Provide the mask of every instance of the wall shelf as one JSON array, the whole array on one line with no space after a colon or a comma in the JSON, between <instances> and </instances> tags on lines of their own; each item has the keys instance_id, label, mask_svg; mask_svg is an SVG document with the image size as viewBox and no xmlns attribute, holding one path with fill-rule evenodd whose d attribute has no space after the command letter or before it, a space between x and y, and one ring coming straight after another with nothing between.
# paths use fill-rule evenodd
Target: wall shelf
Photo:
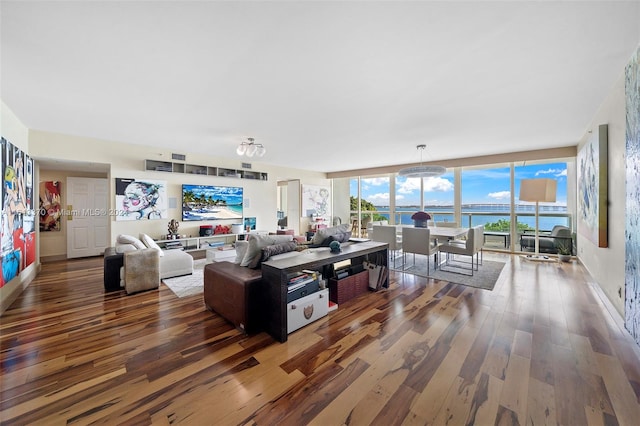
<instances>
[{"instance_id":1,"label":"wall shelf","mask_svg":"<svg viewBox=\"0 0 640 426\"><path fill-rule=\"evenodd\" d=\"M216 248L220 246L233 244L240 238L244 239L244 234L215 234L210 236L194 237L182 237L178 239L161 239L155 240L162 249L171 249L172 244L179 249L186 251L204 250L212 248Z\"/></svg>"},{"instance_id":2,"label":"wall shelf","mask_svg":"<svg viewBox=\"0 0 640 426\"><path fill-rule=\"evenodd\" d=\"M242 169L235 169L211 166L189 164L177 162L152 160L148 159L144 161L144 170L149 171L153 171L202 175L224 177L228 177L266 181L268 180L268 173Z\"/></svg>"}]
</instances>

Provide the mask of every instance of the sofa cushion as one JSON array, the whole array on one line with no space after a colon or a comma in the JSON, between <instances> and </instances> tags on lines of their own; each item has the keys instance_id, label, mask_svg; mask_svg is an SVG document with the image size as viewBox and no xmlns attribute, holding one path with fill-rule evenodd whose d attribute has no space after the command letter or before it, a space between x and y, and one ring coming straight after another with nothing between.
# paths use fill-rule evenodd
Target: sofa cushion
<instances>
[{"instance_id":1,"label":"sofa cushion","mask_svg":"<svg viewBox=\"0 0 640 426\"><path fill-rule=\"evenodd\" d=\"M193 273L193 257L188 253L181 250L165 250L165 256L160 259L160 274L162 279L184 275L188 275Z\"/></svg>"},{"instance_id":2,"label":"sofa cushion","mask_svg":"<svg viewBox=\"0 0 640 426\"><path fill-rule=\"evenodd\" d=\"M311 241L312 244L318 245L322 243L326 238L335 234L349 232L351 226L348 222L337 226L320 229L317 231Z\"/></svg>"},{"instance_id":3,"label":"sofa cushion","mask_svg":"<svg viewBox=\"0 0 640 426\"><path fill-rule=\"evenodd\" d=\"M135 245L131 244L117 244L115 248L116 253L121 254L123 254L129 252L138 250L138 249Z\"/></svg>"},{"instance_id":4,"label":"sofa cushion","mask_svg":"<svg viewBox=\"0 0 640 426\"><path fill-rule=\"evenodd\" d=\"M158 250L159 252L160 257L164 256L164 253L160 246L148 235L143 233L139 234L140 239L147 248L150 248Z\"/></svg>"},{"instance_id":5,"label":"sofa cushion","mask_svg":"<svg viewBox=\"0 0 640 426\"><path fill-rule=\"evenodd\" d=\"M139 239L134 237L130 235L122 234L118 235L118 236L116 241L117 245L124 244L130 244L134 246L138 249L144 249L148 247L143 244Z\"/></svg>"},{"instance_id":6,"label":"sofa cushion","mask_svg":"<svg viewBox=\"0 0 640 426\"><path fill-rule=\"evenodd\" d=\"M248 248L248 246L249 242L245 240L246 241L238 241L235 243L236 257L233 263L238 264L240 264L244 258L245 255Z\"/></svg>"},{"instance_id":7,"label":"sofa cushion","mask_svg":"<svg viewBox=\"0 0 640 426\"><path fill-rule=\"evenodd\" d=\"M260 257L255 258L252 262L248 267L255 269L260 267L261 263L267 260L273 256L294 251L296 251L298 246L297 242L293 241L288 242L280 243L266 246L262 248Z\"/></svg>"},{"instance_id":8,"label":"sofa cushion","mask_svg":"<svg viewBox=\"0 0 640 426\"><path fill-rule=\"evenodd\" d=\"M328 247L332 241L337 241L341 243L347 242L351 237L351 232L341 232L329 236L329 237L325 238L320 245L322 247Z\"/></svg>"},{"instance_id":9,"label":"sofa cushion","mask_svg":"<svg viewBox=\"0 0 640 426\"><path fill-rule=\"evenodd\" d=\"M249 240L248 248L242 261L241 260L240 266L247 266L252 263L256 257L261 257L261 250L266 246L279 243L292 241L294 236L288 235L267 235L251 234Z\"/></svg>"}]
</instances>

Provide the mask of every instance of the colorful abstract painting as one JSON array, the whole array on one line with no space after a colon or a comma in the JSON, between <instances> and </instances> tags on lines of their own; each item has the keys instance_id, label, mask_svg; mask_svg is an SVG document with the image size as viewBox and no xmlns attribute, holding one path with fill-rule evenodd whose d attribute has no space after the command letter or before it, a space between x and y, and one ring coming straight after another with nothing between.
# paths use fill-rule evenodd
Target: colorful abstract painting
<instances>
[{"instance_id":1,"label":"colorful abstract painting","mask_svg":"<svg viewBox=\"0 0 640 426\"><path fill-rule=\"evenodd\" d=\"M40 232L59 231L61 230L61 182L57 181L42 181L39 186L39 228Z\"/></svg>"},{"instance_id":2,"label":"colorful abstract painting","mask_svg":"<svg viewBox=\"0 0 640 426\"><path fill-rule=\"evenodd\" d=\"M626 123L626 191L625 244L625 326L638 344L640 345L640 225L639 221L640 215L640 181L638 177L640 173L640 48L638 48L626 68L625 73Z\"/></svg>"},{"instance_id":3,"label":"colorful abstract painting","mask_svg":"<svg viewBox=\"0 0 640 426\"><path fill-rule=\"evenodd\" d=\"M0 232L1 249L0 258L2 269L0 276L0 287L2 287L35 261L36 250L35 235L35 222L33 168L33 160L21 150L2 137L0 140L1 148L3 178L2 201L2 210Z\"/></svg>"},{"instance_id":4,"label":"colorful abstract painting","mask_svg":"<svg viewBox=\"0 0 640 426\"><path fill-rule=\"evenodd\" d=\"M168 218L167 209L166 181L145 180L135 179L116 178L116 221L135 220L143 220L164 219Z\"/></svg>"},{"instance_id":5,"label":"colorful abstract painting","mask_svg":"<svg viewBox=\"0 0 640 426\"><path fill-rule=\"evenodd\" d=\"M578 231L584 236L599 247L608 247L608 217L607 212L608 190L607 186L608 172L608 125L604 124L599 126L597 131L592 133L590 137L578 154Z\"/></svg>"}]
</instances>

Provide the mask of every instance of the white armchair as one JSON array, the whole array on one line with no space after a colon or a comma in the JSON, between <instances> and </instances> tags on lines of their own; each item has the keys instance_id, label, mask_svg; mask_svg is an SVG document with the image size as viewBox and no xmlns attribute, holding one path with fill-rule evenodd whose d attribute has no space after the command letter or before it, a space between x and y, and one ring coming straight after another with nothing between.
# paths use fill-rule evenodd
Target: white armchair
<instances>
[{"instance_id":1,"label":"white armchair","mask_svg":"<svg viewBox=\"0 0 640 426\"><path fill-rule=\"evenodd\" d=\"M403 227L402 230L403 266L406 266L406 254L408 253L413 254L413 264L415 267L415 254L427 255L427 274L429 274L429 257L434 254L434 268L437 268L437 254L440 246L441 245L430 239L430 230L427 228Z\"/></svg>"}]
</instances>

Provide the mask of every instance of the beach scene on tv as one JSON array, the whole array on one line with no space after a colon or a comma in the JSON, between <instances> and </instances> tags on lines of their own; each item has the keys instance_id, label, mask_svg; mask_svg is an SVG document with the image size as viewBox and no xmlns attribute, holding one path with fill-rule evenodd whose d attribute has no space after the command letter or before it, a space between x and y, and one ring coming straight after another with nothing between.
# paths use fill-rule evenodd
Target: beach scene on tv
<instances>
[{"instance_id":1,"label":"beach scene on tv","mask_svg":"<svg viewBox=\"0 0 640 426\"><path fill-rule=\"evenodd\" d=\"M189 185L183 184L183 194L182 217L183 221L196 221L230 219L242 219L243 215L243 187L237 187L214 186L204 185Z\"/></svg>"}]
</instances>

